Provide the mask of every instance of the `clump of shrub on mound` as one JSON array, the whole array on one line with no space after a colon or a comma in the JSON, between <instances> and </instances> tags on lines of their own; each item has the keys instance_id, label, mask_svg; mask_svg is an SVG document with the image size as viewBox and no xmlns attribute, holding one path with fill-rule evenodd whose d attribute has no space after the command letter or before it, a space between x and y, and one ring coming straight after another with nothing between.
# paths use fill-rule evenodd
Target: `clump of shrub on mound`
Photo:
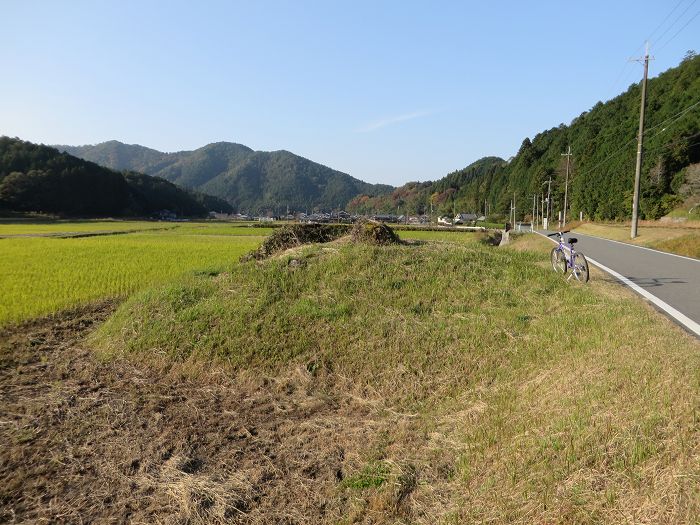
<instances>
[{"instance_id":1,"label":"clump of shrub on mound","mask_svg":"<svg viewBox=\"0 0 700 525\"><path fill-rule=\"evenodd\" d=\"M268 237L265 240L259 248L242 257L242 261L255 260L261 260L269 257L278 252L305 244L312 243L325 243L335 240L348 233L350 226L342 224L333 225L329 224L312 224L294 224L280 228L275 231Z\"/></svg>"},{"instance_id":2,"label":"clump of shrub on mound","mask_svg":"<svg viewBox=\"0 0 700 525\"><path fill-rule=\"evenodd\" d=\"M386 224L373 221L357 222L353 228L351 233L352 239L356 242L362 242L375 245L382 245L399 244L401 241L397 234Z\"/></svg>"},{"instance_id":3,"label":"clump of shrub on mound","mask_svg":"<svg viewBox=\"0 0 700 525\"><path fill-rule=\"evenodd\" d=\"M499 230L494 230L496 231L491 231L483 235L479 240L481 243L490 246L499 246L501 243L503 237L503 233Z\"/></svg>"},{"instance_id":4,"label":"clump of shrub on mound","mask_svg":"<svg viewBox=\"0 0 700 525\"><path fill-rule=\"evenodd\" d=\"M289 225L278 229L268 236L259 248L243 256L241 261L262 260L287 249L311 243L326 243L337 239L349 233L353 241L376 245L400 244L399 236L390 227L385 224L373 221L358 222L353 226L342 224L318 224L314 223Z\"/></svg>"}]
</instances>

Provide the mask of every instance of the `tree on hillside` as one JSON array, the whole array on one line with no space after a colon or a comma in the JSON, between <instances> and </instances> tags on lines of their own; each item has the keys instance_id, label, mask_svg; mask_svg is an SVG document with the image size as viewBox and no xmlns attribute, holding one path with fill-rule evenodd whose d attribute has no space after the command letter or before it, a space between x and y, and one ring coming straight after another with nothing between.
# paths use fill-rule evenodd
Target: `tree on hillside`
<instances>
[{"instance_id":1,"label":"tree on hillside","mask_svg":"<svg viewBox=\"0 0 700 525\"><path fill-rule=\"evenodd\" d=\"M173 210L183 215L204 216L212 204L218 209L232 210L227 204L207 196L195 195L163 179L136 173L120 173L83 160L49 147L6 137L0 137L0 208L11 211L34 212L44 212L74 216L148 215L163 209Z\"/></svg>"}]
</instances>

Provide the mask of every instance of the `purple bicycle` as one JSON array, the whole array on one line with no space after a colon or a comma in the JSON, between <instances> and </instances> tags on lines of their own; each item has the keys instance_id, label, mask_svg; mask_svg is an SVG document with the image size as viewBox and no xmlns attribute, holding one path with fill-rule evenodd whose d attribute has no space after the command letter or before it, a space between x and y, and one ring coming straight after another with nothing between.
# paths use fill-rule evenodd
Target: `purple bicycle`
<instances>
[{"instance_id":1,"label":"purple bicycle","mask_svg":"<svg viewBox=\"0 0 700 525\"><path fill-rule=\"evenodd\" d=\"M552 267L556 273L566 274L570 268L572 271L567 280L574 276L579 282L587 283L589 279L589 268L588 263L583 253L575 251L574 245L577 241L577 238L570 237L567 242L564 238L564 234L570 231L554 232L547 236L552 237L557 236L559 242L557 247L553 248L550 255Z\"/></svg>"}]
</instances>

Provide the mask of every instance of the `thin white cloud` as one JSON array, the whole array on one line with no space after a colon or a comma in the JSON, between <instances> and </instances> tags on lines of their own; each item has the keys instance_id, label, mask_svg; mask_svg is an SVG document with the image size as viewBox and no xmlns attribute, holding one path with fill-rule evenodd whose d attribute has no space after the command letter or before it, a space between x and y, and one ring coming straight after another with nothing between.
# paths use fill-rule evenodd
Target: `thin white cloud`
<instances>
[{"instance_id":1,"label":"thin white cloud","mask_svg":"<svg viewBox=\"0 0 700 525\"><path fill-rule=\"evenodd\" d=\"M367 124L356 130L357 132L364 133L369 132L391 125L399 123L430 115L434 113L434 111L419 111L410 113L381 119Z\"/></svg>"}]
</instances>

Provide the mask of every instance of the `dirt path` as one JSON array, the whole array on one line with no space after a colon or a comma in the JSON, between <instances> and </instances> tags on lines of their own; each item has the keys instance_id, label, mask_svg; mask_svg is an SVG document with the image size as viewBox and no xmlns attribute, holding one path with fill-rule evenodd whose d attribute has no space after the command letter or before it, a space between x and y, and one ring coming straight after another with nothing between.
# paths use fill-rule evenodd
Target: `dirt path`
<instances>
[{"instance_id":1,"label":"dirt path","mask_svg":"<svg viewBox=\"0 0 700 525\"><path fill-rule=\"evenodd\" d=\"M10 234L0 235L0 239L25 238L39 238L43 237L56 238L79 238L101 236L119 235L144 232L170 230L175 228L178 226L172 226L168 227L148 228L125 230L107 230L87 232L56 232L40 233L18 234Z\"/></svg>"},{"instance_id":2,"label":"dirt path","mask_svg":"<svg viewBox=\"0 0 700 525\"><path fill-rule=\"evenodd\" d=\"M173 369L138 366L125 360L101 361L82 342L85 335L112 312L114 305L104 304L51 319L39 320L0 332L0 479L0 523L310 523L333 522L343 514L343 499L338 492L353 444L367 444L376 430L368 406L348 396L328 395L314 389L308 373L298 372L283 380L245 380L214 371L185 375Z\"/></svg>"}]
</instances>

